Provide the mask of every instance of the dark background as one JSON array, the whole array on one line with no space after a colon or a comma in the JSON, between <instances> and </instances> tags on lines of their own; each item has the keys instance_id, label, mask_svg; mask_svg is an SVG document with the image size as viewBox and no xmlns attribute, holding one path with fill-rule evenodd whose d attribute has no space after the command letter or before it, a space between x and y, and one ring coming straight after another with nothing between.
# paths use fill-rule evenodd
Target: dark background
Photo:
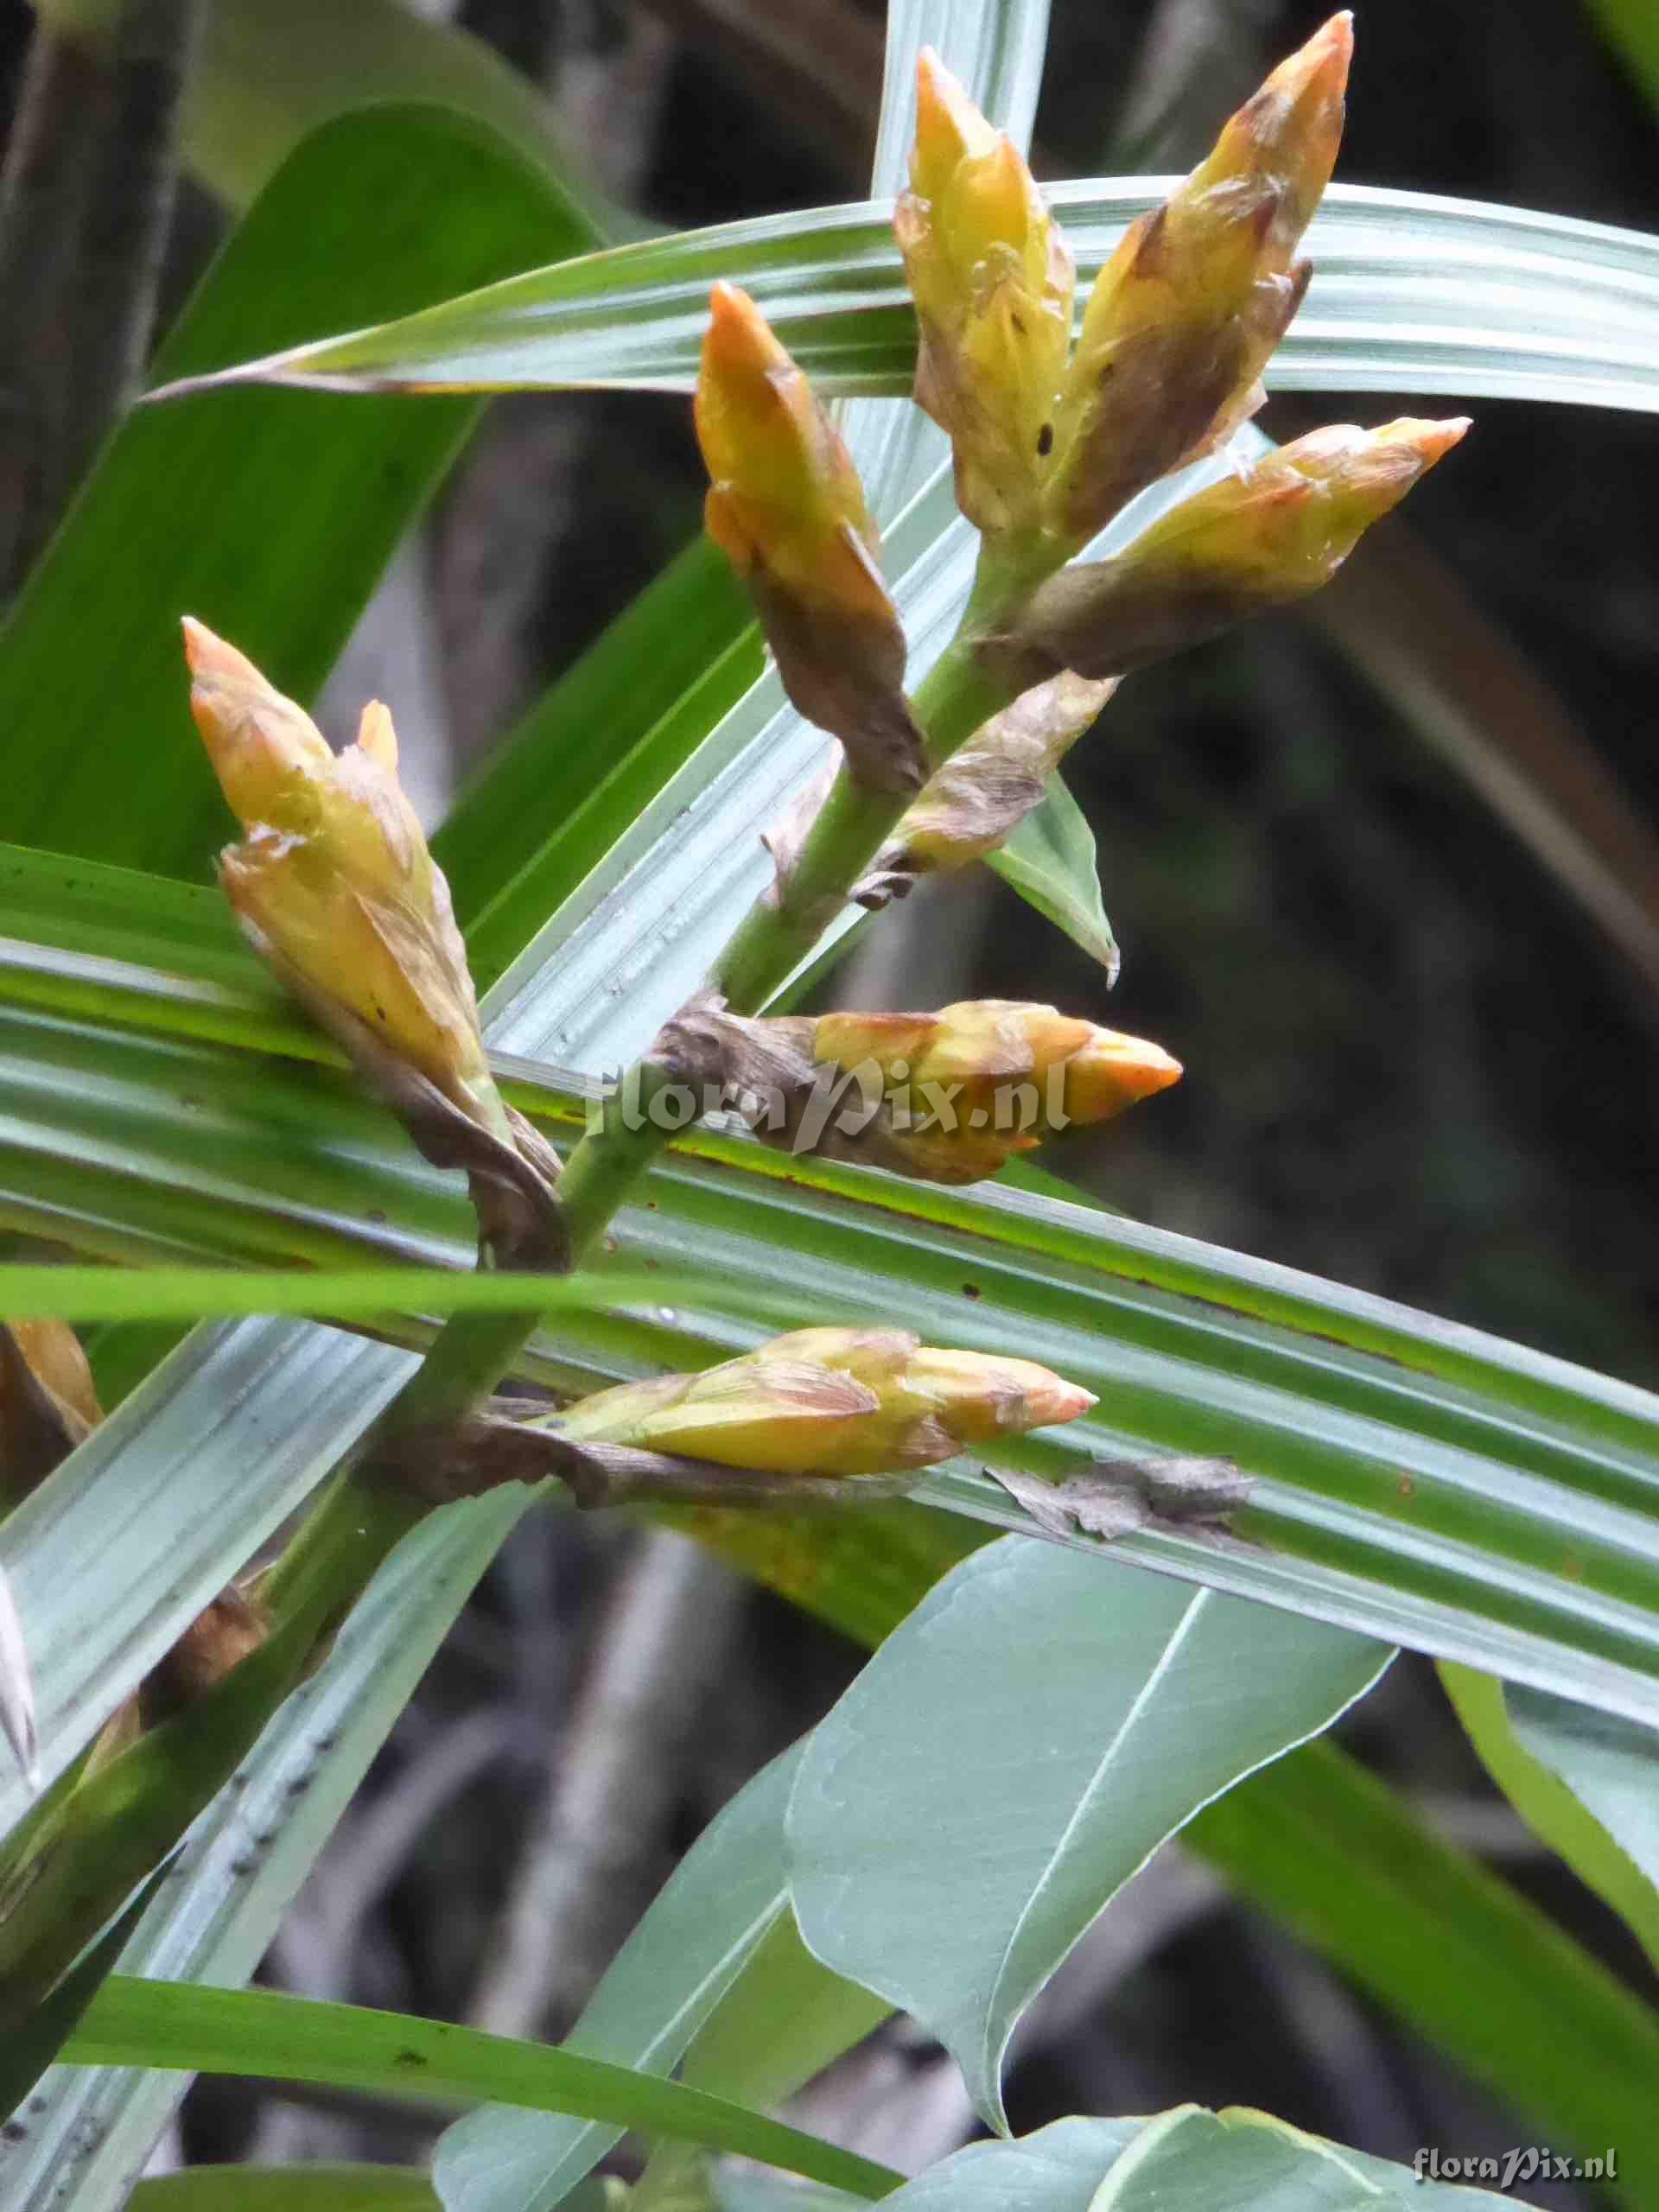
<instances>
[{"instance_id":1,"label":"dark background","mask_svg":"<svg viewBox=\"0 0 1659 2212\"><path fill-rule=\"evenodd\" d=\"M1659 969L1611 937L1315 615L1276 621L1133 680L1073 760L1125 965L1109 1002L1091 965L985 874L902 910L880 959L921 1000L991 993L1057 1001L1166 1042L1188 1069L1174 1093L1048 1160L1143 1217L1388 1294L1640 1381L1656 1381L1653 1198ZM574 1899L533 2000L537 2024L558 2031L664 1872L724 1796L832 1700L857 1655L780 1603L632 1543L550 1520L522 1532L436 1667L271 1962L271 1976L321 1993L467 2014L507 1897L569 1859ZM1478 400L1471 438L1355 559L1341 588L1348 635L1432 626L1488 763L1541 762L1549 789L1585 788L1652 823L1659 612L1652 424L1637 416ZM1055 1986L1015 2068L1009 2110L1023 2129L1071 2110L1148 2110L1185 2099L1246 2102L1396 2158L1542 2139L1535 2118L1508 2113L1197 1868L1168 1853ZM547 86L578 146L614 192L675 226L858 196L868 165L881 20L851 0L471 2L461 18ZM658 399L543 399L498 405L417 550L450 744L472 759L695 527L701 483L683 407ZM1363 9L1341 176L1650 227L1659 215L1653 117L1587 14L1556 0L1453 10L1432 0ZM1262 0L1057 0L1036 165L1046 175L1185 168L1268 67L1314 28L1320 11ZM1402 1662L1346 1738L1637 1981L1643 1973L1622 1930L1528 1840L1479 1777L1425 1667ZM946 2150L969 2126L947 2067L896 2032L840 2069L805 2117L902 2164ZM173 2156L412 2154L408 2126L355 2105L321 2112L219 2082L194 2093ZM571 1781L622 1692L607 1673L630 1605L664 1608L660 1672L632 1687L637 1778L626 1803L571 1804ZM1438 409L1422 396L1340 396L1270 406L1268 431ZM217 213L186 192L168 278L175 298L213 243ZM1659 888L1638 836L1614 873L1659 918ZM29 17L3 0L0 60L13 83Z\"/></svg>"}]
</instances>

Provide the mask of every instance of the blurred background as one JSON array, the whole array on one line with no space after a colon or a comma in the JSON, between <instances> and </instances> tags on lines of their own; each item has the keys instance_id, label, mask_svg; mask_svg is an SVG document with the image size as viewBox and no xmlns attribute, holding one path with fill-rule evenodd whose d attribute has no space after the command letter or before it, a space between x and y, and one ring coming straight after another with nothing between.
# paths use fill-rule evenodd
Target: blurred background
<instances>
[{"instance_id":1,"label":"blurred background","mask_svg":"<svg viewBox=\"0 0 1659 2212\"><path fill-rule=\"evenodd\" d=\"M1654 834L1659 613L1652 425L1629 414L1483 400L1471 436L1312 608L1134 678L1071 760L1125 963L1109 999L1098 970L983 870L899 907L827 988L837 1003L933 1005L963 995L1046 999L1164 1041L1188 1074L1154 1109L1051 1154L1045 1164L1145 1219L1381 1292L1649 1384L1657 1382L1654 1196L1659 1075L1659 869ZM524 1527L491 1573L294 1912L266 1969L273 1983L529 2032L561 2033L676 1856L745 1777L824 1711L859 1663L855 1648L682 1541L550 1516ZM702 481L682 404L582 395L499 402L358 630L321 714L338 738L371 691L391 702L429 817L531 701L696 529ZM1018 2051L1008 2107L1020 2130L1066 2113L1244 2101L1395 2158L1542 2139L1173 1847L1116 1904L1039 2006ZM472 0L423 9L485 41L535 90L579 171L618 202L675 227L863 196L880 84L882 10L861 0ZM1647 6L1515 0L1500 10L1395 0L1361 12L1342 178L1469 196L1650 229L1659 219L1659 38ZM1039 176L1180 170L1322 10L1268 0L1057 0L1033 164ZM1639 1985L1636 1949L1599 1904L1535 1847L1483 1781L1425 1666L1403 1661L1345 1729L1348 1743ZM975 2126L953 2067L898 2028L850 2056L801 2102L803 2122L906 2168L954 2148ZM160 2159L414 2155L428 2130L408 2113L216 2081L196 2088ZM168 237L162 321L185 296L227 221L212 193L185 178ZM1418 397L1277 401L1261 419L1281 437L1326 420L1434 410ZM21 0L0 0L0 98L15 99L32 22ZM294 7L290 39L327 41L329 9ZM1590 2205L1592 2192L1535 2188L1540 2204Z\"/></svg>"}]
</instances>

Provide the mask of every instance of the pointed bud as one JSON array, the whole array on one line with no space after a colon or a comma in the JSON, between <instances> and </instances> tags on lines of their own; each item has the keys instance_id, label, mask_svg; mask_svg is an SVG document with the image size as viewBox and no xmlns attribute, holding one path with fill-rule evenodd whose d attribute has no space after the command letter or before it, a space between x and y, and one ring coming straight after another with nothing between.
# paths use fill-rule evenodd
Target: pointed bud
<instances>
[{"instance_id":1,"label":"pointed bud","mask_svg":"<svg viewBox=\"0 0 1659 2212\"><path fill-rule=\"evenodd\" d=\"M1374 431L1332 425L1283 447L1183 502L1117 556L1103 563L1075 564L1041 584L982 648L988 660L1027 683L1062 667L1098 678L1127 672L1203 640L1241 620L1292 604L1327 583L1369 525L1388 512L1469 428L1466 417L1436 423L1403 418Z\"/></svg>"},{"instance_id":2,"label":"pointed bud","mask_svg":"<svg viewBox=\"0 0 1659 2212\"><path fill-rule=\"evenodd\" d=\"M1085 543L1143 488L1228 437L1259 402L1259 378L1305 294L1309 267L1294 260L1295 249L1329 179L1338 146L1351 43L1351 17L1336 15L1230 121L1211 154L1164 205L1132 225L1096 283L1057 416L1054 454L1045 505L1048 529L1072 548Z\"/></svg>"},{"instance_id":3,"label":"pointed bud","mask_svg":"<svg viewBox=\"0 0 1659 2212\"><path fill-rule=\"evenodd\" d=\"M521 1265L555 1264L561 1241L549 1150L501 1102L486 1062L471 978L444 877L431 860L418 819L398 782L397 742L389 713L377 702L365 708L357 743L336 756L303 709L273 690L251 661L188 617L183 624L194 715L226 796L249 835L219 856L220 884L252 946L400 1118L434 1164L467 1166L486 1241L499 1260L514 1254Z\"/></svg>"},{"instance_id":4,"label":"pointed bud","mask_svg":"<svg viewBox=\"0 0 1659 2212\"><path fill-rule=\"evenodd\" d=\"M748 295L722 282L713 289L695 408L696 432L711 481L705 505L706 527L750 591L787 694L800 713L841 740L854 779L871 790L913 791L923 781L925 753L902 690L906 651L901 624L880 575L879 538L851 456L798 369Z\"/></svg>"},{"instance_id":5,"label":"pointed bud","mask_svg":"<svg viewBox=\"0 0 1659 2212\"><path fill-rule=\"evenodd\" d=\"M874 1474L933 1465L970 1444L1075 1418L1095 1402L1092 1396L1032 1362L965 1351L926 1349L907 1332L817 1328L787 1334L710 1370L615 1389L584 1401L555 1424L563 1436L713 1461L735 1468L823 1476Z\"/></svg>"},{"instance_id":6,"label":"pointed bud","mask_svg":"<svg viewBox=\"0 0 1659 2212\"><path fill-rule=\"evenodd\" d=\"M976 526L988 534L1033 526L1071 334L1073 270L1070 255L1018 149L988 123L931 50L925 48L918 61L917 131L908 189L898 199L894 223L918 315L919 345L915 397L953 440L957 505Z\"/></svg>"},{"instance_id":7,"label":"pointed bud","mask_svg":"<svg viewBox=\"0 0 1659 2212\"><path fill-rule=\"evenodd\" d=\"M1030 689L987 723L932 776L874 863L878 887L884 874L897 879L957 870L995 850L1027 813L1042 802L1050 779L1074 742L1092 725L1116 688L1116 678L1091 681L1066 671Z\"/></svg>"},{"instance_id":8,"label":"pointed bud","mask_svg":"<svg viewBox=\"0 0 1659 2212\"><path fill-rule=\"evenodd\" d=\"M857 1078L861 1099L883 1098L882 1108L849 1142L898 1171L955 1185L980 1179L1069 1125L1107 1120L1179 1079L1181 1065L1157 1045L1061 1014L1051 1006L991 1000L958 1003L931 1014L827 1014L815 1023L813 1053L817 1065Z\"/></svg>"}]
</instances>

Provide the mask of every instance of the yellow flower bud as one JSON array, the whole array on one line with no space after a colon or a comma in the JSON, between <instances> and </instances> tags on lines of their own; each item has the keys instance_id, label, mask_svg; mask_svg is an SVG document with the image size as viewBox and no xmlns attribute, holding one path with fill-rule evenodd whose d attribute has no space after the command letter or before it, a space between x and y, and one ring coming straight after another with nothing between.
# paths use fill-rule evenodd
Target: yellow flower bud
<instances>
[{"instance_id":1,"label":"yellow flower bud","mask_svg":"<svg viewBox=\"0 0 1659 2212\"><path fill-rule=\"evenodd\" d=\"M1073 268L1063 238L1016 147L988 123L931 49L924 49L918 62L917 129L909 188L899 199L893 219L918 315L919 340L915 398L953 438L957 505L981 531L990 533L1033 526L1071 334Z\"/></svg>"},{"instance_id":2,"label":"yellow flower bud","mask_svg":"<svg viewBox=\"0 0 1659 2212\"><path fill-rule=\"evenodd\" d=\"M1294 603L1328 582L1368 526L1388 512L1469 428L1466 417L1433 423L1405 417L1375 430L1332 425L1276 450L1185 500L1108 562L1072 565L1039 587L982 647L988 655L1028 681L1065 667L1096 678L1124 673L1206 639L1237 621Z\"/></svg>"},{"instance_id":3,"label":"yellow flower bud","mask_svg":"<svg viewBox=\"0 0 1659 2212\"><path fill-rule=\"evenodd\" d=\"M750 591L789 696L801 714L842 739L853 775L873 790L914 791L922 781L924 753L901 690L906 652L902 627L880 574L879 540L852 458L802 374L748 295L723 282L713 289L695 408L696 428L711 483L705 506L706 527Z\"/></svg>"},{"instance_id":4,"label":"yellow flower bud","mask_svg":"<svg viewBox=\"0 0 1659 2212\"><path fill-rule=\"evenodd\" d=\"M553 1425L566 1437L714 1461L734 1468L834 1477L881 1473L928 1465L994 1437L1074 1419L1095 1402L1092 1396L1033 1363L973 1352L925 1349L910 1332L814 1327L788 1334L707 1371L619 1387L584 1401Z\"/></svg>"},{"instance_id":5,"label":"yellow flower bud","mask_svg":"<svg viewBox=\"0 0 1659 2212\"><path fill-rule=\"evenodd\" d=\"M1132 225L1096 283L1058 409L1044 516L1052 535L1075 548L1096 532L1138 492L1230 435L1259 401L1258 378L1300 302L1310 271L1294 261L1295 248L1329 179L1340 139L1344 93L1351 52L1351 17L1336 15L1229 121L1211 154L1164 205Z\"/></svg>"},{"instance_id":6,"label":"yellow flower bud","mask_svg":"<svg viewBox=\"0 0 1659 2212\"><path fill-rule=\"evenodd\" d=\"M429 1159L468 1168L486 1240L498 1255L549 1263L556 1241L549 1179L556 1166L538 1138L502 1103L486 1061L473 984L445 878L432 861L418 820L398 781L397 741L389 711L377 701L365 709L357 742L336 756L303 709L275 691L250 660L198 622L184 620L193 713L224 791L248 835L219 855L219 880L245 935L261 957L403 1120Z\"/></svg>"},{"instance_id":7,"label":"yellow flower bud","mask_svg":"<svg viewBox=\"0 0 1659 2212\"><path fill-rule=\"evenodd\" d=\"M1031 1149L1068 1125L1106 1120L1179 1079L1181 1065L1157 1045L1062 1014L1051 1006L991 1000L962 1002L931 1014L826 1014L815 1024L813 1057L818 1065L849 1076L858 1072L861 1096L884 1097L882 1110L869 1122L862 1141L872 1155L903 1172L947 1183L967 1183L995 1173L1011 1155Z\"/></svg>"}]
</instances>

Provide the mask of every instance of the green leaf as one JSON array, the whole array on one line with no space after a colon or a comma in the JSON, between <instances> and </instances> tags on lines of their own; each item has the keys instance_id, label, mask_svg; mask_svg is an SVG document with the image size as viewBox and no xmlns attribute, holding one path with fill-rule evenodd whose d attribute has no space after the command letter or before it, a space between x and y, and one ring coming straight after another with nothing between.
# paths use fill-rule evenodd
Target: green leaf
<instances>
[{"instance_id":1,"label":"green leaf","mask_svg":"<svg viewBox=\"0 0 1659 2212\"><path fill-rule=\"evenodd\" d=\"M1092 2212L1102 2178L1139 2134L1143 2124L1136 2120L1064 2119L1016 2142L973 2145L932 2166L890 2200L906 2212Z\"/></svg>"},{"instance_id":2,"label":"green leaf","mask_svg":"<svg viewBox=\"0 0 1659 2212\"><path fill-rule=\"evenodd\" d=\"M1022 1540L988 1547L952 1571L887 1640L809 1741L791 1801L787 1830L791 1895L805 1942L831 1969L872 1987L915 2018L956 2056L980 2113L1006 2133L1000 2080L1007 2047L1024 2011L1118 1888L1168 1836L1232 1783L1326 1726L1373 1683L1391 1655L1376 1643Z\"/></svg>"},{"instance_id":3,"label":"green leaf","mask_svg":"<svg viewBox=\"0 0 1659 2212\"><path fill-rule=\"evenodd\" d=\"M821 394L907 395L915 365L915 327L885 201L757 218L641 244L557 268L536 270L391 323L250 360L220 372L225 381L283 381L368 390L610 387L686 391L694 385L708 289L719 278L747 287ZM1593 402L1650 410L1659 404L1657 241L1642 233L1518 208L1338 183L1329 188L1307 237L1316 273L1307 302L1267 371L1270 390L1426 391ZM1167 179L1073 180L1047 188L1077 258L1080 296L1130 221L1162 200Z\"/></svg>"},{"instance_id":4,"label":"green leaf","mask_svg":"<svg viewBox=\"0 0 1659 2212\"><path fill-rule=\"evenodd\" d=\"M570 2051L627 2064L639 2072L665 2075L677 2063L697 2031L742 1972L787 1906L782 1819L800 1754L793 1748L769 1764L713 1821L680 1863L609 1967L564 2047ZM620 2126L488 2108L455 2122L440 2140L435 2158L434 2179L449 2212L552 2212L620 2137Z\"/></svg>"},{"instance_id":5,"label":"green leaf","mask_svg":"<svg viewBox=\"0 0 1659 2212\"><path fill-rule=\"evenodd\" d=\"M59 2054L116 1964L121 1952L165 1874L160 1870L99 1936L27 2019L9 2030L0 2056L0 2115L13 2116Z\"/></svg>"},{"instance_id":6,"label":"green leaf","mask_svg":"<svg viewBox=\"0 0 1659 2212\"><path fill-rule=\"evenodd\" d=\"M200 2166L139 2183L130 2196L126 2212L437 2212L438 2201L426 2176L416 2169L309 2163L302 2167L262 2168L250 2165Z\"/></svg>"},{"instance_id":7,"label":"green leaf","mask_svg":"<svg viewBox=\"0 0 1659 2212\"><path fill-rule=\"evenodd\" d=\"M800 1282L849 1320L904 1313L930 1341L1026 1353L1103 1395L1101 1408L1058 1438L1000 1447L996 1458L1058 1476L1085 1456L1196 1452L1235 1457L1259 1484L1248 1519L1257 1548L1220 1550L1198 1533L1147 1529L1122 1539L1116 1554L1437 1652L1649 1722L1659 1711L1659 1414L1646 1394L1526 1351L1263 1262L1000 1185L963 1194L765 1149L709 1129L683 1140L619 1227L633 1266L677 1275L690 1255L729 1282ZM178 1046L112 1026L65 1025L30 1009L6 1018L15 1056L0 1052L0 1107L15 1161L0 1183L0 1210L102 1249L122 1234L190 1236L195 1257L302 1256L463 1259L472 1230L456 1180L425 1166L378 1112L324 1071L207 1044ZM685 1367L752 1338L718 1311L677 1306L667 1331L643 1317L570 1315L556 1372L575 1388L669 1361ZM1031 1527L1024 1512L976 1474L950 1467L924 1477L918 1498L1001 1526ZM505 1059L506 1094L560 1133L582 1118L582 1100ZM197 1105L184 1121L173 1106L185 1085ZM825 1541L857 1549L851 1527Z\"/></svg>"},{"instance_id":8,"label":"green leaf","mask_svg":"<svg viewBox=\"0 0 1659 2212\"><path fill-rule=\"evenodd\" d=\"M1356 2154L1290 2127L1268 2115L1236 2107L1215 2114L1191 2107L1176 2109L1146 2125L1133 2145L1114 2163L1090 2209L1093 2212L1221 2212L1225 2206L1247 2203L1256 2212L1406 2212L1406 2207L1468 2208L1468 2212L1497 2212L1497 2201L1484 2192L1417 2179L1411 2170Z\"/></svg>"},{"instance_id":9,"label":"green leaf","mask_svg":"<svg viewBox=\"0 0 1659 2212\"><path fill-rule=\"evenodd\" d=\"M537 2110L575 2113L628 2129L669 2134L821 2180L866 2199L886 2195L901 2178L870 2161L730 2103L654 2075L548 2047L410 2016L259 1991L214 1989L119 1977L110 1980L92 2004L67 2049L73 2063L242 2075L258 2079L314 2082L442 2101L507 2101Z\"/></svg>"},{"instance_id":10,"label":"green leaf","mask_svg":"<svg viewBox=\"0 0 1659 2212\"><path fill-rule=\"evenodd\" d=\"M893 2009L884 1999L827 1969L805 1948L791 1911L784 1910L693 2042L680 2077L692 2086L761 2108L771 2108L801 2088L878 2026ZM680 2203L695 2204L709 2163L708 2155L678 2145L664 2145L653 2153L637 2190L638 2212L670 2212ZM777 1843L782 1865L782 1818Z\"/></svg>"},{"instance_id":11,"label":"green leaf","mask_svg":"<svg viewBox=\"0 0 1659 2212\"><path fill-rule=\"evenodd\" d=\"M234 1782L195 1823L120 1963L125 1974L158 1980L234 1984L252 1974L306 1874L478 1579L531 1502L531 1493L517 1484L434 1514L398 1545L343 1627L324 1662L271 1719ZM8 2212L64 2212L63 2173L73 2164L76 2209L123 2206L130 2183L186 2084L168 2074L67 2066L54 2069L29 2107L28 2142L7 2148Z\"/></svg>"},{"instance_id":12,"label":"green leaf","mask_svg":"<svg viewBox=\"0 0 1659 2212\"><path fill-rule=\"evenodd\" d=\"M1527 1824L1621 1916L1659 1967L1659 1737L1653 1731L1524 1686L1506 1687L1494 1677L1443 1662L1441 1677L1468 1734L1494 1779Z\"/></svg>"},{"instance_id":13,"label":"green leaf","mask_svg":"<svg viewBox=\"0 0 1659 2212\"><path fill-rule=\"evenodd\" d=\"M700 538L684 550L546 693L461 795L433 842L467 930L469 956L480 989L486 988L524 948L761 676L761 641L728 564L709 540Z\"/></svg>"},{"instance_id":14,"label":"green leaf","mask_svg":"<svg viewBox=\"0 0 1659 2212\"><path fill-rule=\"evenodd\" d=\"M731 1298L741 1313L799 1311L798 1300L686 1273L676 1274L587 1271L562 1276L503 1270L470 1274L444 1268L359 1270L343 1273L159 1268L131 1270L67 1266L0 1266L0 1310L14 1319L56 1316L72 1321L291 1314L363 1322L403 1313L443 1314L461 1312L540 1313L588 1307L609 1308L667 1297L690 1300L717 1309Z\"/></svg>"},{"instance_id":15,"label":"green leaf","mask_svg":"<svg viewBox=\"0 0 1659 2212\"><path fill-rule=\"evenodd\" d=\"M595 237L611 238L627 225L592 191L559 140L548 103L528 79L474 36L392 0L355 0L345 10L331 0L285 0L278 10L264 0L215 0L205 20L186 96L181 128L183 156L203 183L234 207L246 207L307 134L342 113L372 102L434 102L486 126L524 160L543 170L575 205Z\"/></svg>"},{"instance_id":16,"label":"green leaf","mask_svg":"<svg viewBox=\"0 0 1659 2212\"><path fill-rule=\"evenodd\" d=\"M260 2168L243 2164L195 2168L137 2183L126 2212L436 2212L438 2202L426 2177L417 2170L309 2163L303 2167Z\"/></svg>"},{"instance_id":17,"label":"green leaf","mask_svg":"<svg viewBox=\"0 0 1659 2212\"><path fill-rule=\"evenodd\" d=\"M16 840L65 852L201 878L231 822L187 712L177 618L192 611L242 645L300 699L315 694L408 523L418 513L475 417L476 404L462 397L364 409L272 393L196 402L188 410L138 409L120 426L0 634L0 723L8 730L8 830ZM237 349L283 343L351 315L380 316L589 243L591 234L558 188L480 125L436 108L385 107L331 123L293 154L215 263L159 358L161 374L184 375Z\"/></svg>"},{"instance_id":18,"label":"green leaf","mask_svg":"<svg viewBox=\"0 0 1659 2212\"><path fill-rule=\"evenodd\" d=\"M1659 2171L1659 2117L1650 2085L1659 2075L1659 2017L1515 1888L1426 1829L1395 1790L1326 1741L1299 1750L1205 1810L1188 1832L1189 1840L1230 1883L1431 2039L1519 2115L1592 2155L1613 2142L1635 2173Z\"/></svg>"},{"instance_id":19,"label":"green leaf","mask_svg":"<svg viewBox=\"0 0 1659 2212\"><path fill-rule=\"evenodd\" d=\"M1047 796L988 857L988 865L1037 911L1046 916L1105 969L1109 985L1116 981L1120 963L1119 951L1102 904L1094 836L1084 814L1058 774L1051 779Z\"/></svg>"}]
</instances>

